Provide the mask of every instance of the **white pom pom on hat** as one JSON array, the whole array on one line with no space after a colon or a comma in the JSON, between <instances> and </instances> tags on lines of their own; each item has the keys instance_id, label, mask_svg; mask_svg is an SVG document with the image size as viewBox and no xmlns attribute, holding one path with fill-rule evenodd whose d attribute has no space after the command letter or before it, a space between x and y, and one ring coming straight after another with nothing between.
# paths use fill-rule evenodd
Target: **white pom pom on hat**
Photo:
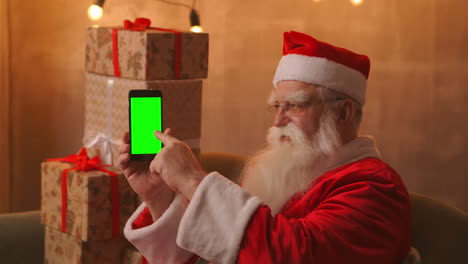
<instances>
[{"instance_id":1,"label":"white pom pom on hat","mask_svg":"<svg viewBox=\"0 0 468 264\"><path fill-rule=\"evenodd\" d=\"M354 99L362 105L365 105L365 97L367 84L370 68L370 61L367 56L358 54L343 48L336 47L330 44L319 41L308 35L299 32L292 31L284 33L283 56L280 61L273 80L273 84L275 88L280 81L289 80L301 81L328 88L345 94Z\"/></svg>"}]
</instances>

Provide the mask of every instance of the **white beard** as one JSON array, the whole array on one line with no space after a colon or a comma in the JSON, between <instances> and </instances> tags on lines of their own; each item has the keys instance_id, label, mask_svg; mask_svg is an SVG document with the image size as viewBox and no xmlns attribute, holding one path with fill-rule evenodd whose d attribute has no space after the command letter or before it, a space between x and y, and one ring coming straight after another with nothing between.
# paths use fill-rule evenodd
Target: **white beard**
<instances>
[{"instance_id":1,"label":"white beard","mask_svg":"<svg viewBox=\"0 0 468 264\"><path fill-rule=\"evenodd\" d=\"M302 131L296 126L290 123L286 126L281 128L275 127L270 127L267 137L268 146L250 159L242 175L242 185L245 190L251 194L257 196L270 207L273 215L276 215L287 201L295 194L306 190L309 184L316 178L325 172L325 159L333 153L340 145L339 135L336 129L334 114L332 111L328 111L321 117L319 130L315 134L311 140L308 140ZM289 136L290 142L281 140L282 136Z\"/></svg>"}]
</instances>

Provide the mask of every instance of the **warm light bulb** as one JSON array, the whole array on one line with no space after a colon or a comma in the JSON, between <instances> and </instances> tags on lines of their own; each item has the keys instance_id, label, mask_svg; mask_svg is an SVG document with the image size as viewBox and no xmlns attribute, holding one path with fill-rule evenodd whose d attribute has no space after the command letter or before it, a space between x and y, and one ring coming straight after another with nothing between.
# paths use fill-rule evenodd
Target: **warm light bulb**
<instances>
[{"instance_id":1,"label":"warm light bulb","mask_svg":"<svg viewBox=\"0 0 468 264\"><path fill-rule=\"evenodd\" d=\"M192 26L190 29L191 32L199 33L203 32L203 30L201 26Z\"/></svg>"},{"instance_id":2,"label":"warm light bulb","mask_svg":"<svg viewBox=\"0 0 468 264\"><path fill-rule=\"evenodd\" d=\"M94 20L94 21L98 20L102 17L103 13L103 8L97 5L93 4L88 9L88 15L89 19Z\"/></svg>"},{"instance_id":3,"label":"warm light bulb","mask_svg":"<svg viewBox=\"0 0 468 264\"><path fill-rule=\"evenodd\" d=\"M363 2L363 0L350 0L350 1L353 5L358 6L362 4Z\"/></svg>"}]
</instances>

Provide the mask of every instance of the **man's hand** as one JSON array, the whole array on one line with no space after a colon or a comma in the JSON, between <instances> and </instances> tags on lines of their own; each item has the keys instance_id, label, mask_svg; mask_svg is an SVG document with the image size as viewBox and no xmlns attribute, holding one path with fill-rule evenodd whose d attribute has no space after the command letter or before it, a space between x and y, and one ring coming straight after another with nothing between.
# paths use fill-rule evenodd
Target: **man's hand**
<instances>
[{"instance_id":1,"label":"man's hand","mask_svg":"<svg viewBox=\"0 0 468 264\"><path fill-rule=\"evenodd\" d=\"M202 168L190 149L187 144L167 134L164 134L158 131L155 131L155 135L164 145L161 151L160 151L150 165L150 171L155 174L158 174L167 184L170 188L177 192L182 193L190 201L198 185L207 174Z\"/></svg>"},{"instance_id":2,"label":"man's hand","mask_svg":"<svg viewBox=\"0 0 468 264\"><path fill-rule=\"evenodd\" d=\"M123 139L123 144L119 150L119 154L118 164L122 169L125 176L133 190L135 191L148 207L155 221L168 207L174 198L174 193L160 177L157 173L151 173L149 167L151 162L129 161L130 157L129 133L125 132ZM165 130L166 135L169 135L170 129Z\"/></svg>"}]
</instances>

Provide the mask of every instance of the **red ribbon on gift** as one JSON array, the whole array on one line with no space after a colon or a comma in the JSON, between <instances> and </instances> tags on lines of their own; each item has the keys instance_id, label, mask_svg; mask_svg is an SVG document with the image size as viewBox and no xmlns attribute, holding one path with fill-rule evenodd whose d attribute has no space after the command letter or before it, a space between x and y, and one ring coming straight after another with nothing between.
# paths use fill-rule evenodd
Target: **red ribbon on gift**
<instances>
[{"instance_id":1,"label":"red ribbon on gift","mask_svg":"<svg viewBox=\"0 0 468 264\"><path fill-rule=\"evenodd\" d=\"M61 185L62 195L61 224L62 228L62 232L66 232L66 222L67 200L67 191L68 187L67 182L67 178L68 172L73 170L82 171L98 170L106 173L110 176L111 190L112 216L112 237L120 237L120 218L119 211L120 213L119 193L117 173L104 169L104 167L108 167L110 165L101 164L100 158L97 156L91 159L88 157L86 148L81 148L78 154L69 155L69 156L61 158L46 159L46 161L57 161L74 163L75 167L64 169L62 172L61 177L62 181Z\"/></svg>"},{"instance_id":2,"label":"red ribbon on gift","mask_svg":"<svg viewBox=\"0 0 468 264\"><path fill-rule=\"evenodd\" d=\"M119 61L118 60L118 46L117 29L113 29L112 32L112 42L113 56L114 74L117 77L121 77Z\"/></svg>"},{"instance_id":3,"label":"red ribbon on gift","mask_svg":"<svg viewBox=\"0 0 468 264\"><path fill-rule=\"evenodd\" d=\"M150 27L151 23L151 20L146 18L138 18L133 22L126 20L124 22L124 29L135 31L144 31L148 29L153 29L166 32L170 32L175 34L174 51L174 79L180 79L181 64L182 50L182 34L181 32L169 29L154 27ZM120 68L118 58L118 29L113 29L112 32L113 61L114 69L114 76L121 77Z\"/></svg>"}]
</instances>

